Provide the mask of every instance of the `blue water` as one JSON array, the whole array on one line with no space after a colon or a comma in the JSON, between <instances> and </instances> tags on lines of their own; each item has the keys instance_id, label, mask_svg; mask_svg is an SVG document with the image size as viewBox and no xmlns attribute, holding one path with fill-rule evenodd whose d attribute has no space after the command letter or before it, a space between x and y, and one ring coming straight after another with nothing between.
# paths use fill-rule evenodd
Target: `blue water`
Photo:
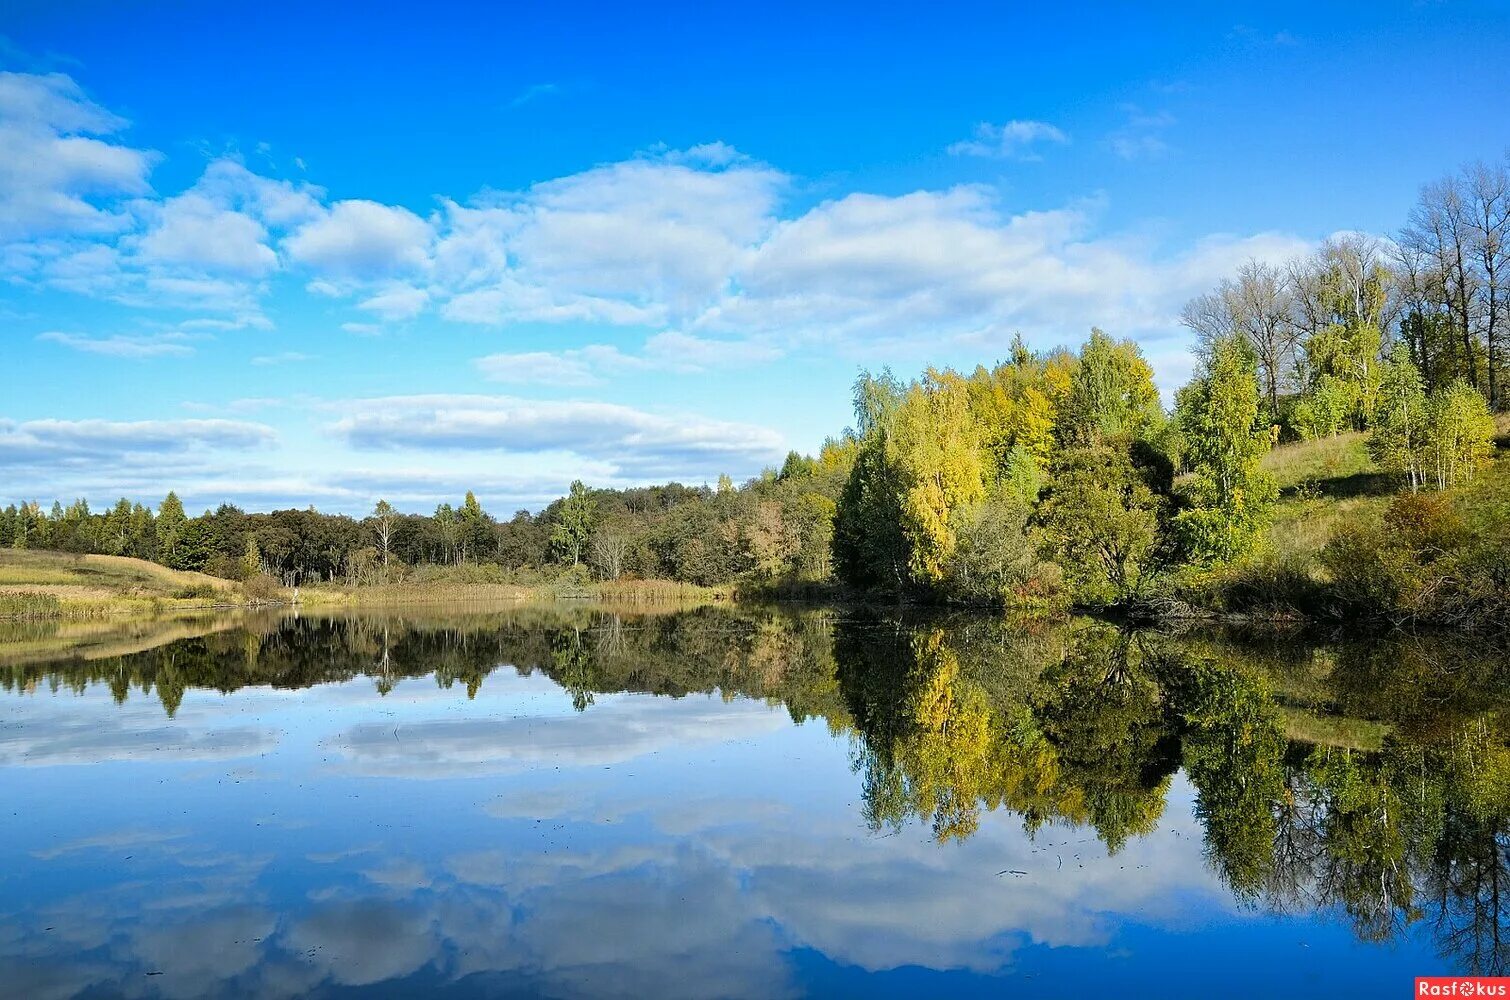
<instances>
[{"instance_id":1,"label":"blue water","mask_svg":"<svg viewBox=\"0 0 1510 1000\"><path fill-rule=\"evenodd\" d=\"M677 696L600 688L582 710L547 670L510 665L502 649L470 699L464 683L443 687L411 658L397 679L362 675L285 688L255 683L224 692L188 684L171 716L157 696L134 687L121 703L98 678L73 691L48 684L78 664L28 666L43 682L0 695L0 989L5 996L726 996L1408 996L1414 976L1465 970L1464 958L1446 953L1428 911L1383 941L1365 941L1335 904L1276 910L1273 900L1234 891L1213 861L1186 771L1169 777L1156 825L1111 853L1091 826L1054 817L1031 833L1008 805L982 808L973 833L941 841L923 816L881 826L868 821L861 762L868 736L820 715L796 724L785 700L718 686Z\"/></svg>"}]
</instances>

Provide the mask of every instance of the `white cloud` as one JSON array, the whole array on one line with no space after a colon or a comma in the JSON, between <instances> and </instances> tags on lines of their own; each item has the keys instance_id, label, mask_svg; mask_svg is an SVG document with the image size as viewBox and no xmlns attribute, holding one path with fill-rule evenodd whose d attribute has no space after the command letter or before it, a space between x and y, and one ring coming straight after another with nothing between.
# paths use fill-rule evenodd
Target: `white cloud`
<instances>
[{"instance_id":1,"label":"white cloud","mask_svg":"<svg viewBox=\"0 0 1510 1000\"><path fill-rule=\"evenodd\" d=\"M426 290L405 285L394 285L384 289L359 304L360 309L375 313L385 320L395 321L413 318L423 311L430 299Z\"/></svg>"},{"instance_id":2,"label":"white cloud","mask_svg":"<svg viewBox=\"0 0 1510 1000\"><path fill-rule=\"evenodd\" d=\"M88 99L76 83L64 74L37 75L0 71L0 165L0 237L14 238L53 233L107 233L120 230L130 223L128 214L106 203L124 196L146 194L149 190L147 178L157 154L113 143L105 138L125 128L126 122Z\"/></svg>"},{"instance_id":3,"label":"white cloud","mask_svg":"<svg viewBox=\"0 0 1510 1000\"><path fill-rule=\"evenodd\" d=\"M187 265L199 270L223 272L249 277L260 277L278 266L277 254L267 244L268 232L261 223L249 215L223 208L201 193L190 192L169 200L163 205L158 221L138 243L138 252L146 261Z\"/></svg>"},{"instance_id":4,"label":"white cloud","mask_svg":"<svg viewBox=\"0 0 1510 1000\"><path fill-rule=\"evenodd\" d=\"M589 320L620 325L661 325L692 314L725 290L738 260L773 224L778 196L788 181L784 174L717 144L686 151L649 156L604 166L534 186L522 195L491 195L470 206L446 204L446 231L436 248L435 281L449 300L443 311L450 320L491 325L523 320Z\"/></svg>"},{"instance_id":5,"label":"white cloud","mask_svg":"<svg viewBox=\"0 0 1510 1000\"><path fill-rule=\"evenodd\" d=\"M424 395L353 400L329 405L345 414L332 425L335 432L358 448L414 448L531 453L565 452L609 463L624 474L637 477L688 476L707 477L713 469L755 470L779 459L784 450L781 437L770 429L688 415L663 415L605 402L528 400L504 396L462 395Z\"/></svg>"},{"instance_id":6,"label":"white cloud","mask_svg":"<svg viewBox=\"0 0 1510 1000\"><path fill-rule=\"evenodd\" d=\"M219 419L116 421L94 419L78 420L42 419L18 422L0 417L0 467L55 463L77 458L118 457L126 453L169 454L204 448L225 449L245 449L268 445L276 438L271 428L261 424Z\"/></svg>"},{"instance_id":7,"label":"white cloud","mask_svg":"<svg viewBox=\"0 0 1510 1000\"><path fill-rule=\"evenodd\" d=\"M500 353L479 358L474 363L487 379L498 382L528 384L540 383L567 386L580 386L598 384L600 380L585 360L570 353L554 354L547 352L527 352L514 354Z\"/></svg>"},{"instance_id":8,"label":"white cloud","mask_svg":"<svg viewBox=\"0 0 1510 1000\"><path fill-rule=\"evenodd\" d=\"M283 244L291 258L338 281L375 279L423 269L427 265L429 245L433 235L429 223L406 209L365 200L338 201L324 214L300 227Z\"/></svg>"},{"instance_id":9,"label":"white cloud","mask_svg":"<svg viewBox=\"0 0 1510 1000\"><path fill-rule=\"evenodd\" d=\"M1036 148L1046 143L1065 144L1069 142L1069 135L1050 123L1034 120L1012 120L1000 125L983 122L977 125L972 139L955 143L947 148L951 155L966 155L1031 161L1043 158Z\"/></svg>"},{"instance_id":10,"label":"white cloud","mask_svg":"<svg viewBox=\"0 0 1510 1000\"><path fill-rule=\"evenodd\" d=\"M310 185L272 179L253 173L237 160L224 158L211 162L195 189L217 203L246 213L270 227L281 230L316 219L322 211L323 189Z\"/></svg>"},{"instance_id":11,"label":"white cloud","mask_svg":"<svg viewBox=\"0 0 1510 1000\"><path fill-rule=\"evenodd\" d=\"M166 356L186 356L192 354L194 349L188 342L189 338L186 334L173 332L133 335L128 334L97 337L58 331L51 331L38 335L38 340L56 343L74 350L113 357L136 359Z\"/></svg>"},{"instance_id":12,"label":"white cloud","mask_svg":"<svg viewBox=\"0 0 1510 1000\"><path fill-rule=\"evenodd\" d=\"M508 383L580 386L601 384L611 375L654 370L689 373L769 362L782 356L782 350L768 341L701 337L678 331L666 331L649 337L639 353L627 353L612 345L598 344L556 352L497 353L476 359L474 364L489 380Z\"/></svg>"},{"instance_id":13,"label":"white cloud","mask_svg":"<svg viewBox=\"0 0 1510 1000\"><path fill-rule=\"evenodd\" d=\"M700 371L766 362L802 348L856 355L924 353L940 344L989 350L1019 331L1040 346L1080 339L1091 324L1151 342L1180 336L1179 306L1208 283L1203 258L1249 244L1303 246L1293 237L1217 237L1192 247L1168 248L1142 236L1100 230L1101 203L1094 199L1040 211L1004 206L991 188L969 186L892 195L854 192L793 213L783 204L793 178L720 142L682 150L660 149L511 192L486 192L464 202L446 200L429 220L401 207L357 199L326 205L320 188L259 176L234 159L213 160L193 188L163 202L149 197L107 205L131 231L107 243L53 238L10 244L0 259L14 277L139 308L191 310L235 327L271 325L260 309L271 277L288 266L299 270L308 292L351 304L357 311L340 329L365 335L431 311L449 322L497 327L526 322L635 327L648 335L638 351L602 343L578 349L492 353L476 364L499 381L591 385L626 371ZM70 128L108 134L123 122L83 97L68 77L0 76L0 119L68 137ZM1052 123L1021 119L980 126L954 153L1029 158L1069 137ZM1125 124L1105 140L1116 155L1133 158L1160 153L1172 116L1128 105ZM144 195L146 159L116 180ZM113 350L169 350L120 340Z\"/></svg>"},{"instance_id":14,"label":"white cloud","mask_svg":"<svg viewBox=\"0 0 1510 1000\"><path fill-rule=\"evenodd\" d=\"M315 356L300 352L292 351L286 351L275 354L254 356L251 360L252 364L258 366L267 366L300 363L314 360Z\"/></svg>"}]
</instances>

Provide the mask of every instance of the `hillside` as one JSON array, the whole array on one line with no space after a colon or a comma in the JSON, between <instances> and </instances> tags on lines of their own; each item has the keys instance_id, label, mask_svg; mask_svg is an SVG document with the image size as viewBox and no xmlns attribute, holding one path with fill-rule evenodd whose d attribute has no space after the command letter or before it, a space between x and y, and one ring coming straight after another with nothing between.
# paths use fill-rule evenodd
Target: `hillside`
<instances>
[{"instance_id":1,"label":"hillside","mask_svg":"<svg viewBox=\"0 0 1510 1000\"><path fill-rule=\"evenodd\" d=\"M128 557L26 550L0 549L0 618L26 616L54 604L66 616L84 617L110 613L199 607L244 603L238 584L201 573L176 571L148 561Z\"/></svg>"}]
</instances>

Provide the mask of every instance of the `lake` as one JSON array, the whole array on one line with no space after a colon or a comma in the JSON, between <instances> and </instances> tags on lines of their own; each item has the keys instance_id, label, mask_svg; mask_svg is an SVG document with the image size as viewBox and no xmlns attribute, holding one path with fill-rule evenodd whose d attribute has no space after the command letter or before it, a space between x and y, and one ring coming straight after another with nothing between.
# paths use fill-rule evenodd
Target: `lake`
<instances>
[{"instance_id":1,"label":"lake","mask_svg":"<svg viewBox=\"0 0 1510 1000\"><path fill-rule=\"evenodd\" d=\"M1505 712L1510 671L1503 653L1461 638L1129 633L1087 619L1052 625L979 616L711 606L659 614L583 608L390 612L327 616L240 613L125 626L0 624L0 994L19 997L440 996L1409 996L1415 975L1504 972L1510 961L1510 759Z\"/></svg>"}]
</instances>

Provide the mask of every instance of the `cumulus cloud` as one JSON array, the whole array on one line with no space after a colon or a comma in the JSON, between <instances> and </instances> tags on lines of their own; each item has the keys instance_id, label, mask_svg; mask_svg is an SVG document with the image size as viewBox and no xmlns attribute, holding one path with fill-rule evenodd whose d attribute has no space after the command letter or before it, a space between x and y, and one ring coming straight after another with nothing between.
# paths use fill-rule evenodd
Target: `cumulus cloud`
<instances>
[{"instance_id":1,"label":"cumulus cloud","mask_svg":"<svg viewBox=\"0 0 1510 1000\"><path fill-rule=\"evenodd\" d=\"M780 171L743 157L729 147L717 144L681 152L668 152L612 164L537 185L522 194L485 196L472 205L446 204L446 232L435 248L435 280L449 298L442 314L461 322L493 324L524 320L589 320L620 325L661 324L690 315L726 289L737 261L772 225L779 196L789 180Z\"/></svg>"},{"instance_id":2,"label":"cumulus cloud","mask_svg":"<svg viewBox=\"0 0 1510 1000\"><path fill-rule=\"evenodd\" d=\"M983 122L977 125L971 139L957 142L947 148L951 155L964 155L1032 161L1043 158L1038 150L1043 144L1065 144L1069 142L1069 136L1059 128L1049 123L1035 120L1012 120L1000 125Z\"/></svg>"},{"instance_id":3,"label":"cumulus cloud","mask_svg":"<svg viewBox=\"0 0 1510 1000\"><path fill-rule=\"evenodd\" d=\"M262 224L251 216L224 208L202 194L192 192L166 201L156 224L139 242L138 251L146 261L185 265L208 271L220 271L257 278L277 267L277 255L267 244L268 232Z\"/></svg>"},{"instance_id":4,"label":"cumulus cloud","mask_svg":"<svg viewBox=\"0 0 1510 1000\"><path fill-rule=\"evenodd\" d=\"M628 370L699 371L772 360L800 346L858 354L902 346L918 352L939 342L988 345L1021 332L1041 346L1080 338L1091 324L1146 340L1182 336L1177 317L1206 246L1168 247L1134 234L1105 232L1096 198L1041 210L1005 204L991 188L968 186L891 195L854 192L793 212L788 204L794 178L721 142L681 150L659 149L510 192L487 191L464 200L444 199L429 219L403 207L358 198L327 203L320 187L259 176L234 158L213 160L192 188L163 202L146 196L112 203L128 233L104 242L39 239L6 247L4 265L13 276L138 307L195 310L241 325L268 325L259 308L269 276L292 267L310 292L348 303L359 312L340 325L349 332L373 333L428 312L453 323L497 327L529 322L637 328L647 338L637 351L611 346L489 354L477 363L486 376L504 381L591 385ZM9 74L0 88L0 119L58 138L110 135L124 123L86 98L68 77ZM955 154L1027 159L1070 139L1059 126L1036 119L981 124L972 138L950 147ZM1158 156L1174 121L1166 112L1127 105L1124 123L1104 141L1118 157ZM115 174L115 190L145 194L146 153L131 171ZM1274 244L1272 237L1231 236L1207 242ZM85 200L78 213L105 211ZM64 156L55 169L70 177Z\"/></svg>"},{"instance_id":5,"label":"cumulus cloud","mask_svg":"<svg viewBox=\"0 0 1510 1000\"><path fill-rule=\"evenodd\" d=\"M52 233L109 233L130 224L126 212L106 205L103 200L148 193L148 176L157 154L119 144L108 138L125 128L127 122L90 100L70 77L57 73L42 75L0 72L0 148L6 151L0 159L0 237L14 238Z\"/></svg>"},{"instance_id":6,"label":"cumulus cloud","mask_svg":"<svg viewBox=\"0 0 1510 1000\"><path fill-rule=\"evenodd\" d=\"M291 258L337 279L356 280L381 278L424 268L428 260L428 249L433 235L428 222L406 209L366 200L338 201L317 218L301 226L283 244Z\"/></svg>"}]
</instances>

